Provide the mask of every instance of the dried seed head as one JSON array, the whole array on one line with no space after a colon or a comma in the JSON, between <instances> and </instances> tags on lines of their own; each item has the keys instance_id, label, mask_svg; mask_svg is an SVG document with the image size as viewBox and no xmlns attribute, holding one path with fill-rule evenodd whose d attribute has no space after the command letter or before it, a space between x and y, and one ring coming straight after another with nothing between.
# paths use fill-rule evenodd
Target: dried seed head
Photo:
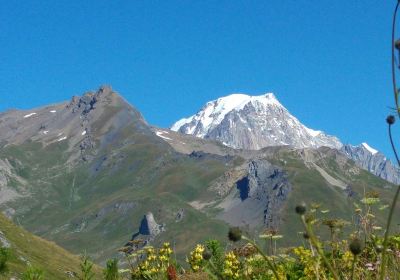
<instances>
[{"instance_id":1,"label":"dried seed head","mask_svg":"<svg viewBox=\"0 0 400 280\"><path fill-rule=\"evenodd\" d=\"M234 242L240 241L242 237L242 233L239 227L234 227L230 228L230 229L228 233L228 236L229 240L233 241Z\"/></svg>"},{"instance_id":2,"label":"dried seed head","mask_svg":"<svg viewBox=\"0 0 400 280\"><path fill-rule=\"evenodd\" d=\"M395 117L393 115L389 115L386 119L386 122L390 125L394 124L395 122Z\"/></svg>"},{"instance_id":3,"label":"dried seed head","mask_svg":"<svg viewBox=\"0 0 400 280\"><path fill-rule=\"evenodd\" d=\"M364 247L364 246L361 240L357 238L355 238L350 242L349 247L349 248L353 255L359 255L362 251Z\"/></svg>"},{"instance_id":4,"label":"dried seed head","mask_svg":"<svg viewBox=\"0 0 400 280\"><path fill-rule=\"evenodd\" d=\"M304 215L306 211L306 207L303 203L302 205L297 205L295 208L296 213L300 215Z\"/></svg>"},{"instance_id":5,"label":"dried seed head","mask_svg":"<svg viewBox=\"0 0 400 280\"><path fill-rule=\"evenodd\" d=\"M209 260L212 256L211 252L208 250L204 250L202 254L203 259L205 260Z\"/></svg>"},{"instance_id":6,"label":"dried seed head","mask_svg":"<svg viewBox=\"0 0 400 280\"><path fill-rule=\"evenodd\" d=\"M400 39L397 39L394 44L395 48L398 50L400 50Z\"/></svg>"}]
</instances>

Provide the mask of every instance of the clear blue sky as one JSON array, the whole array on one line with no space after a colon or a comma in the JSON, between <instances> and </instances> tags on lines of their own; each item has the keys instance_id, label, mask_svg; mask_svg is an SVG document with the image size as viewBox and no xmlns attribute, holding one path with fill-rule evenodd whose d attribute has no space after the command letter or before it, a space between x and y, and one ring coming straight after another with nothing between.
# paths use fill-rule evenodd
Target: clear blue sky
<instances>
[{"instance_id":1,"label":"clear blue sky","mask_svg":"<svg viewBox=\"0 0 400 280\"><path fill-rule=\"evenodd\" d=\"M280 101L305 124L314 129L320 129L337 136L344 142L356 144L365 141L391 157L384 120L389 111L387 107L393 104L390 82L390 40L392 11L396 1L357 0L320 1L308 0L226 1L222 0L212 1L149 1L118 1L32 0L28 1L0 1L0 112L10 108L30 108L69 99L73 95L97 88L102 84L109 84L142 112L148 122L165 128L180 118L193 114L207 101L235 92L243 92L255 95L265 92L274 92Z\"/></svg>"}]
</instances>

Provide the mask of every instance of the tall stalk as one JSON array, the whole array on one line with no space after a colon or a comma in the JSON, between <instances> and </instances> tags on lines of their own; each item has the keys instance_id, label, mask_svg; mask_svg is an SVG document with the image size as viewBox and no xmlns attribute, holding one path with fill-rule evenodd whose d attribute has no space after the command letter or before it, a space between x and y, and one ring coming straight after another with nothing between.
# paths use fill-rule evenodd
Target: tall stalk
<instances>
[{"instance_id":1,"label":"tall stalk","mask_svg":"<svg viewBox=\"0 0 400 280\"><path fill-rule=\"evenodd\" d=\"M387 254L388 240L393 214L396 207L397 202L400 192L400 184L397 188L396 192L391 204L390 210L387 221L386 230L385 232L383 244L382 259L380 271L380 279L382 280L385 278L387 263ZM388 123L388 131L391 145L396 159L399 166L400 166L400 162L396 149L394 145L393 140L391 129L392 123Z\"/></svg>"},{"instance_id":2,"label":"tall stalk","mask_svg":"<svg viewBox=\"0 0 400 280\"><path fill-rule=\"evenodd\" d=\"M392 73L392 82L397 114L400 118L400 111L398 97L399 92L398 91L396 83L396 70L395 47L396 19L400 1L398 0L393 14L392 27L391 53L391 59L392 65L391 69ZM388 240L393 213L399 196L400 190L400 185L399 185L396 192L392 202L387 222L386 229L384 237L383 245L382 258L380 270L380 280L384 280L386 274L387 260L387 254ZM394 117L391 122L387 118L388 124L388 129L391 146L395 156L398 166L400 166L400 163L395 146L394 145L391 131L391 127L394 122Z\"/></svg>"},{"instance_id":3,"label":"tall stalk","mask_svg":"<svg viewBox=\"0 0 400 280\"><path fill-rule=\"evenodd\" d=\"M316 237L315 237L314 233L308 223L306 222L305 217L304 215L301 215L301 219L303 224L312 244L315 248L317 252L321 257L323 261L327 267L330 272L331 272L332 276L335 280L339 280L340 279L337 273L330 263L325 255L324 251L321 248Z\"/></svg>"},{"instance_id":4,"label":"tall stalk","mask_svg":"<svg viewBox=\"0 0 400 280\"><path fill-rule=\"evenodd\" d=\"M272 271L274 275L277 280L278 280L282 279L280 278L275 266L268 257L264 253L254 241L244 236L242 236L242 238L250 243L261 255L267 263L268 266Z\"/></svg>"}]
</instances>

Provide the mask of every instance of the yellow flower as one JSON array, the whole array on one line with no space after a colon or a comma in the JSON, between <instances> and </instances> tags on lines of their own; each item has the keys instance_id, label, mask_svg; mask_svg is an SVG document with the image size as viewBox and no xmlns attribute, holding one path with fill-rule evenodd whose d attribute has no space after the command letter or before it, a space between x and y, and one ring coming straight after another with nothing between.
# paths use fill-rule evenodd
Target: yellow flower
<instances>
[{"instance_id":1,"label":"yellow flower","mask_svg":"<svg viewBox=\"0 0 400 280\"><path fill-rule=\"evenodd\" d=\"M187 261L190 265L192 269L194 272L198 272L201 268L203 263L203 259L202 255L205 249L203 245L199 244L197 244L195 248L191 253L190 251L190 257Z\"/></svg>"},{"instance_id":2,"label":"yellow flower","mask_svg":"<svg viewBox=\"0 0 400 280\"><path fill-rule=\"evenodd\" d=\"M228 252L225 257L223 273L227 280L228 279L239 279L239 269L240 263L236 255L232 252Z\"/></svg>"}]
</instances>

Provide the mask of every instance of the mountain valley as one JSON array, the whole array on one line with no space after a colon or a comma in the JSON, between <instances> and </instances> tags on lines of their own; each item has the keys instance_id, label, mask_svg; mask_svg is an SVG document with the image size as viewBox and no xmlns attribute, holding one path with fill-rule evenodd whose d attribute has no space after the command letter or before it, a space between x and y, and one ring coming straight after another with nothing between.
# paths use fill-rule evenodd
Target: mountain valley
<instances>
[{"instance_id":1,"label":"mountain valley","mask_svg":"<svg viewBox=\"0 0 400 280\"><path fill-rule=\"evenodd\" d=\"M252 237L265 230L276 230L284 235L283 243L289 246L301 242L301 237L294 235L301 230L301 223L293 210L298 203L321 203L322 215L346 218L366 192L379 192L382 205L389 204L394 192L394 185L386 180L395 181L397 169L385 172L386 158L365 148L358 150L347 148L337 138L305 127L296 119L271 95L265 95L266 104L253 97L250 105L240 98L239 112L226 109L222 115L214 112L206 115L213 128L208 130L195 117L186 121L181 121L170 130L149 125L140 113L111 88L103 85L99 90L74 97L70 101L25 111L13 110L0 113L0 209L10 219L36 235L52 241L78 255L86 250L96 262L103 264L109 257L122 257L118 250L129 241L139 237L155 245L170 240L180 259L200 241L210 237L225 241L226 232L231 225L244 227ZM377 212L377 220L383 223L387 210ZM366 170L380 169L379 178ZM269 117L276 113L281 119L273 121ZM210 102L205 111L218 106ZM273 135L262 142L257 140L266 135ZM265 121L255 124L259 114ZM254 134L246 133L245 122ZM283 126L287 131L287 136L279 132ZM274 105L273 111L260 112ZM373 156L380 156L380 161L374 161ZM270 129L268 125L281 123ZM198 119L205 118L200 112ZM246 121L239 125L242 117Z\"/></svg>"}]
</instances>

